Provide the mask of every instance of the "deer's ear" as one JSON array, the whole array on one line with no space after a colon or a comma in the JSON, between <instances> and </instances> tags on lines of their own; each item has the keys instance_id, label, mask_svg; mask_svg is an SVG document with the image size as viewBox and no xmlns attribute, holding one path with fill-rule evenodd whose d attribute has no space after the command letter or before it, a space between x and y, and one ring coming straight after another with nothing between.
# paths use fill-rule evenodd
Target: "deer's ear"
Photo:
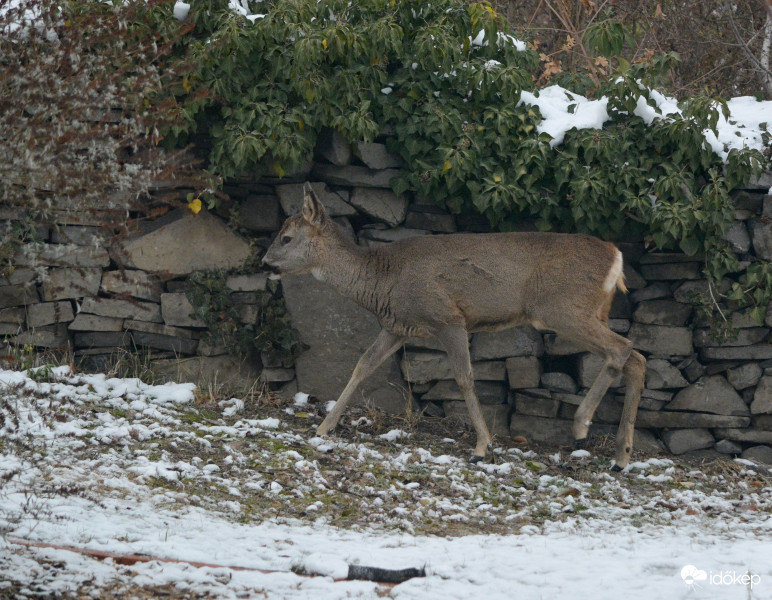
<instances>
[{"instance_id":1,"label":"deer's ear","mask_svg":"<svg viewBox=\"0 0 772 600\"><path fill-rule=\"evenodd\" d=\"M302 209L302 215L307 222L312 225L319 226L327 216L326 212L321 202L315 193L310 183L306 182L304 185L304 201Z\"/></svg>"}]
</instances>

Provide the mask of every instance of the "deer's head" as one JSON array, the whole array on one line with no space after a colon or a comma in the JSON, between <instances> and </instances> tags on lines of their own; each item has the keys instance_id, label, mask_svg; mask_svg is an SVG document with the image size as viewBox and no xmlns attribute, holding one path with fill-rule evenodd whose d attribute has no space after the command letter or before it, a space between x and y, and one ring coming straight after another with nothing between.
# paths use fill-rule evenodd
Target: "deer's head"
<instances>
[{"instance_id":1,"label":"deer's head","mask_svg":"<svg viewBox=\"0 0 772 600\"><path fill-rule=\"evenodd\" d=\"M310 272L315 265L315 258L319 248L324 242L324 234L327 229L334 225L312 188L311 184L306 182L304 186L304 202L301 212L287 219L280 231L262 259L262 263L279 273L301 274Z\"/></svg>"}]
</instances>

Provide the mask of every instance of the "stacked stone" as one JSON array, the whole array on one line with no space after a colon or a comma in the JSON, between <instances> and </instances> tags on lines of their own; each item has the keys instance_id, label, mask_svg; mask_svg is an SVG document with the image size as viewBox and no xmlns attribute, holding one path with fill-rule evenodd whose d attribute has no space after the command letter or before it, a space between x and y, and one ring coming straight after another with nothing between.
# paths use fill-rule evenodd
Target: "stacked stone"
<instances>
[{"instance_id":1,"label":"stacked stone","mask_svg":"<svg viewBox=\"0 0 772 600\"><path fill-rule=\"evenodd\" d=\"M350 143L330 130L321 136L313 162L286 178L243 178L224 185L227 196L216 215L179 210L136 226L132 234L119 240L107 237L99 219L86 216L39 228L41 243L28 245L13 258L14 270L0 281L0 335L14 345L72 349L77 359L94 369L102 369L117 351L146 350L156 361L156 368L166 359L172 376L200 379L204 373L225 380L232 371L246 369L223 349L203 343L205 324L196 317L186 293L189 274L203 269L241 269L257 251L223 222L232 217L257 245L265 248L286 217L300 211L303 181L309 180L332 216L361 245L372 247L415 236L488 230L483 218L468 216L458 217L390 189L402 163L380 143ZM629 338L649 360L638 423L636 447L651 452L664 449L676 454L705 450L772 461L772 309L761 326L746 311L723 309L739 334L722 345L710 337L709 323L700 322L695 305L719 299L729 284L713 290L700 278L703 260L676 254L646 253L642 244L623 243L629 296L618 295L611 311L610 328ZM602 366L600 360L552 334L519 328L501 332L473 334L470 341L477 391L492 431L499 436L524 436L532 441L571 444L571 417ZM261 372L265 383L288 394L300 389L325 401L337 399L361 355L380 329L373 316L309 276L282 278L283 294L294 326L309 349L293 365L270 362L266 357L246 365L249 379ZM466 410L443 351L432 342L413 340L362 386L360 398L397 413L412 405L436 416L455 416L466 421ZM766 176L735 195L735 222L725 237L744 265L755 257L772 261L772 196L767 195L772 176ZM257 315L256 294L267 286L265 273L232 276L226 284L246 323ZM615 381L596 414L594 432L615 432L621 411L624 381ZM13 220L16 215L1 213L3 220Z\"/></svg>"}]
</instances>

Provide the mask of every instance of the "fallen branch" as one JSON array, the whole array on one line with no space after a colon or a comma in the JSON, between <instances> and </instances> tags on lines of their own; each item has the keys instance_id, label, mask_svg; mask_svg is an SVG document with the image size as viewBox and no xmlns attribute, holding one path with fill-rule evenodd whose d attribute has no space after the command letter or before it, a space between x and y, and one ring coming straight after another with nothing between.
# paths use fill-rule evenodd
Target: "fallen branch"
<instances>
[{"instance_id":1,"label":"fallen branch","mask_svg":"<svg viewBox=\"0 0 772 600\"><path fill-rule=\"evenodd\" d=\"M110 559L117 564L130 566L136 564L156 561L166 563L186 564L198 568L223 568L238 571L256 572L263 574L287 574L289 571L259 569L161 557L149 555L131 554L124 554L108 551L65 545L46 543L17 538L6 538L7 542L28 547L46 548L69 551L101 560ZM353 580L365 580L391 587L415 577L425 577L425 568L418 569L412 568L399 570L395 570L355 565L349 565L348 575L345 579L337 578L332 581L339 582ZM300 577L321 577L326 575L308 573L294 573Z\"/></svg>"}]
</instances>

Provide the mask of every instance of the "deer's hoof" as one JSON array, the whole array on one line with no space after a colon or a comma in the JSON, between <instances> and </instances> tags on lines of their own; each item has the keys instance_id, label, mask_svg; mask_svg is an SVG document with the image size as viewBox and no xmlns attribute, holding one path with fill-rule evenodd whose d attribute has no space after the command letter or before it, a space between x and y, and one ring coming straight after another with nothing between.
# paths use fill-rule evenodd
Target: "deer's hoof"
<instances>
[{"instance_id":1,"label":"deer's hoof","mask_svg":"<svg viewBox=\"0 0 772 600\"><path fill-rule=\"evenodd\" d=\"M472 455L474 456L470 457L469 461L471 464L475 464L479 463L483 461L484 457L482 456Z\"/></svg>"},{"instance_id":2,"label":"deer's hoof","mask_svg":"<svg viewBox=\"0 0 772 600\"><path fill-rule=\"evenodd\" d=\"M611 468L611 471L614 472L619 472L623 471L623 467L619 466L618 464L614 464Z\"/></svg>"},{"instance_id":3,"label":"deer's hoof","mask_svg":"<svg viewBox=\"0 0 772 600\"><path fill-rule=\"evenodd\" d=\"M576 439L574 442L575 449L583 449L587 446L588 442L588 438L587 437L580 439Z\"/></svg>"}]
</instances>

